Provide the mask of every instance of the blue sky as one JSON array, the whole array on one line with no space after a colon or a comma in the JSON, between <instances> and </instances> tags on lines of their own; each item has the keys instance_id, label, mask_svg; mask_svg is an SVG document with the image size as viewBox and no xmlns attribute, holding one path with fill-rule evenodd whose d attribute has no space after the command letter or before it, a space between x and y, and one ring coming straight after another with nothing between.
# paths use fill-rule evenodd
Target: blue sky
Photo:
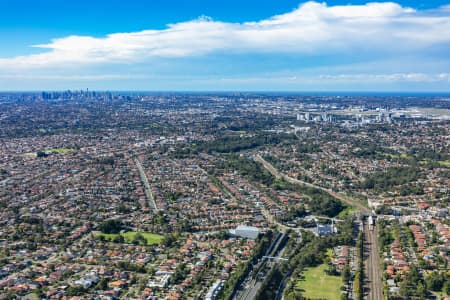
<instances>
[{"instance_id":1,"label":"blue sky","mask_svg":"<svg viewBox=\"0 0 450 300\"><path fill-rule=\"evenodd\" d=\"M210 90L355 91L450 91L450 3L445 1L404 1L371 3L364 1L343 1L309 2L285 0L234 1L188 0L180 1L161 0L145 1L140 0L76 1L46 0L35 1L5 0L0 3L0 90L44 90L85 88L107 90Z\"/></svg>"}]
</instances>

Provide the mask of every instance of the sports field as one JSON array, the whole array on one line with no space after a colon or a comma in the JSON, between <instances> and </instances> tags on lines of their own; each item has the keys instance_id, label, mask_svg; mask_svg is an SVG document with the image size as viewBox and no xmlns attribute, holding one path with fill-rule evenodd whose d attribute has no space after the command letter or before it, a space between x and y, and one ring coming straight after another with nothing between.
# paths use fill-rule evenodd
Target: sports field
<instances>
[{"instance_id":1,"label":"sports field","mask_svg":"<svg viewBox=\"0 0 450 300\"><path fill-rule=\"evenodd\" d=\"M303 297L311 299L316 299L339 300L341 295L340 288L342 285L342 280L340 276L330 276L325 273L326 268L327 268L326 264L323 264L313 268L307 268L303 275L304 278L297 283L297 287L302 290L303 290L302 295Z\"/></svg>"},{"instance_id":2,"label":"sports field","mask_svg":"<svg viewBox=\"0 0 450 300\"><path fill-rule=\"evenodd\" d=\"M133 231L128 231L130 232L119 233L121 234L115 234L97 233L96 236L103 236L108 240L112 240L119 235L122 235L124 238L126 243L132 243L134 237L138 232ZM147 241L147 245L156 244L160 244L163 238L163 236L162 235L144 232L139 232Z\"/></svg>"}]
</instances>

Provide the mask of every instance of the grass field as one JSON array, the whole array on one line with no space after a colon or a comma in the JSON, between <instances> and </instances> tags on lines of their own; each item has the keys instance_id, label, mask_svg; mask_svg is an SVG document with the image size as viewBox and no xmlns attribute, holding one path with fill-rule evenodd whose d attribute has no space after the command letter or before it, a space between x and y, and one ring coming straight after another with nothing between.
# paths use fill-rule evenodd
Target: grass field
<instances>
[{"instance_id":1,"label":"grass field","mask_svg":"<svg viewBox=\"0 0 450 300\"><path fill-rule=\"evenodd\" d=\"M325 263L321 265L313 268L307 268L303 274L304 278L300 280L297 284L297 288L302 289L302 296L306 298L312 299L316 299L339 300L341 295L340 288L342 285L342 280L340 276L330 276L325 273L327 267Z\"/></svg>"},{"instance_id":2,"label":"grass field","mask_svg":"<svg viewBox=\"0 0 450 300\"><path fill-rule=\"evenodd\" d=\"M444 167L450 168L450 161L438 161L439 164Z\"/></svg>"},{"instance_id":3,"label":"grass field","mask_svg":"<svg viewBox=\"0 0 450 300\"><path fill-rule=\"evenodd\" d=\"M337 218L345 217L346 215L350 215L355 213L356 211L355 207L353 206L349 206L338 214Z\"/></svg>"},{"instance_id":4,"label":"grass field","mask_svg":"<svg viewBox=\"0 0 450 300\"><path fill-rule=\"evenodd\" d=\"M421 164L426 165L432 162L434 162L440 165L440 166L450 168L450 161L446 160L447 161L442 161L426 159L420 161ZM382 155L388 156L394 159L403 158L412 158L411 156L406 153L402 153L400 154L384 154Z\"/></svg>"},{"instance_id":5,"label":"grass field","mask_svg":"<svg viewBox=\"0 0 450 300\"><path fill-rule=\"evenodd\" d=\"M46 151L57 154L64 154L72 152L74 152L77 150L70 148L52 148L54 149L50 149L46 150Z\"/></svg>"},{"instance_id":6,"label":"grass field","mask_svg":"<svg viewBox=\"0 0 450 300\"><path fill-rule=\"evenodd\" d=\"M96 236L104 236L106 240L111 240L118 236L118 235L122 235L127 243L131 243L133 241L134 237L138 232L137 232L131 231L119 234L115 234L97 233ZM154 245L160 244L163 239L162 235L143 232L139 232L139 233L143 235L147 242L147 245L149 245L156 244Z\"/></svg>"}]
</instances>

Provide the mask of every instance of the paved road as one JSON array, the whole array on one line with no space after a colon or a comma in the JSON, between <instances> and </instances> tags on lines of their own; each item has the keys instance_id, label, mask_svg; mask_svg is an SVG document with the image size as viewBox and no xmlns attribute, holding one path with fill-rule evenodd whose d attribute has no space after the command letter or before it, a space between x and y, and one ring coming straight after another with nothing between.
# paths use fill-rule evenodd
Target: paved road
<instances>
[{"instance_id":1,"label":"paved road","mask_svg":"<svg viewBox=\"0 0 450 300\"><path fill-rule=\"evenodd\" d=\"M383 299L382 276L379 254L378 253L378 242L377 225L374 226L373 230L370 229L367 221L364 225L365 241L365 249L367 249L366 253L368 254L365 260L366 273L367 279L366 283L369 290L368 289L367 300L379 300Z\"/></svg>"},{"instance_id":2,"label":"paved road","mask_svg":"<svg viewBox=\"0 0 450 300\"><path fill-rule=\"evenodd\" d=\"M335 192L331 190L317 185L300 180L290 177L280 172L271 164L258 155L255 156L255 161L260 162L271 174L277 178L285 179L286 181L294 184L298 184L314 188L319 189L326 192L332 196L350 205L355 207L362 212L367 214L371 213L370 209L365 206L358 200L340 193Z\"/></svg>"},{"instance_id":3,"label":"paved road","mask_svg":"<svg viewBox=\"0 0 450 300\"><path fill-rule=\"evenodd\" d=\"M134 158L134 161L138 169L140 176L142 183L143 181L144 187L144 191L146 195L148 202L150 210L151 209L155 212L158 210L156 204L147 176L140 161L136 158Z\"/></svg>"}]
</instances>

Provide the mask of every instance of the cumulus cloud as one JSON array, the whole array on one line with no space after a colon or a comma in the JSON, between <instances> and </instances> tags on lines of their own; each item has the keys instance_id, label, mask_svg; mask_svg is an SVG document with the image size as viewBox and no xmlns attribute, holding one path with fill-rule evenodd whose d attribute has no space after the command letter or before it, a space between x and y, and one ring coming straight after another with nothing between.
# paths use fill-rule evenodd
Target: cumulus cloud
<instances>
[{"instance_id":1,"label":"cumulus cloud","mask_svg":"<svg viewBox=\"0 0 450 300\"><path fill-rule=\"evenodd\" d=\"M379 82L387 83L418 82L433 82L450 83L450 73L392 73L376 74L358 73L356 74L325 74L305 76L306 75L296 75L287 77L276 74L268 74L265 76L253 76L247 77L235 76L227 77L195 76L187 76L179 75L174 78L178 80L186 80L203 82L208 81L235 82L270 82L272 81L298 83L298 82L315 83L336 82L355 83L370 82L374 83ZM60 74L40 74L36 75L28 73L24 74L4 75L0 74L0 79L21 80L41 80L64 81L93 81L116 80L124 80L171 79L175 77L158 76L146 74L72 74L68 75Z\"/></svg>"},{"instance_id":2,"label":"cumulus cloud","mask_svg":"<svg viewBox=\"0 0 450 300\"><path fill-rule=\"evenodd\" d=\"M162 58L185 57L199 56L219 51L230 53L291 53L305 55L313 53L336 54L352 52L384 53L391 52L412 53L438 45L445 45L450 42L450 12L448 7L438 8L432 12L415 10L392 2L370 3L362 5L329 6L324 3L306 2L293 11L256 22L230 23L215 21L207 17L201 17L195 20L168 25L164 30L146 30L135 32L110 34L104 37L78 36L71 36L55 39L50 42L32 46L43 49L41 53L0 59L0 69L38 68L78 66L84 64L123 64Z\"/></svg>"},{"instance_id":3,"label":"cumulus cloud","mask_svg":"<svg viewBox=\"0 0 450 300\"><path fill-rule=\"evenodd\" d=\"M327 75L319 75L318 78L321 79L333 81L343 81L350 82L348 81L363 82L427 82L450 82L450 74L448 73L431 74L423 73L394 73L392 74L349 74Z\"/></svg>"},{"instance_id":4,"label":"cumulus cloud","mask_svg":"<svg viewBox=\"0 0 450 300\"><path fill-rule=\"evenodd\" d=\"M286 77L281 76L250 77L239 77L221 78L220 81L235 82L264 82L269 83L274 81L283 82L290 84L303 83L312 83L316 84L331 83L368 83L366 82L375 83L415 83L419 82L438 83L450 83L450 73L397 73L375 74L369 74L361 73L359 74L326 74L307 76L302 75ZM204 81L209 79L200 79Z\"/></svg>"},{"instance_id":5,"label":"cumulus cloud","mask_svg":"<svg viewBox=\"0 0 450 300\"><path fill-rule=\"evenodd\" d=\"M93 81L116 80L139 79L151 79L155 77L147 75L125 74L81 74L77 75L57 74L33 74L27 73L25 74L9 74L5 75L0 73L0 79L7 80L41 80L64 81Z\"/></svg>"}]
</instances>

